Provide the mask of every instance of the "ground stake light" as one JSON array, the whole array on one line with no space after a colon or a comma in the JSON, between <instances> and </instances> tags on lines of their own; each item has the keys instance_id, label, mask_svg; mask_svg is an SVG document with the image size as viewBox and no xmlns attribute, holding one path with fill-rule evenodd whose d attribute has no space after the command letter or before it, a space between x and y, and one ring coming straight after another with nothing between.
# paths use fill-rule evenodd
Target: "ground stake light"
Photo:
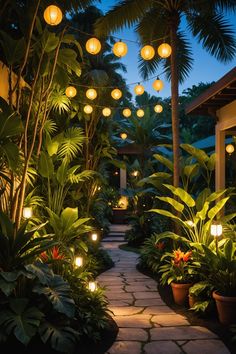
<instances>
[{"instance_id":1,"label":"ground stake light","mask_svg":"<svg viewBox=\"0 0 236 354\"><path fill-rule=\"evenodd\" d=\"M23 217L26 219L28 219L32 217L33 215L33 211L32 207L24 207L23 210Z\"/></svg>"},{"instance_id":2,"label":"ground stake light","mask_svg":"<svg viewBox=\"0 0 236 354\"><path fill-rule=\"evenodd\" d=\"M94 281L90 281L88 284L88 289L92 292L96 291L97 289L97 283Z\"/></svg>"},{"instance_id":3,"label":"ground stake light","mask_svg":"<svg viewBox=\"0 0 236 354\"><path fill-rule=\"evenodd\" d=\"M218 239L222 234L223 230L222 225L217 223L215 223L211 224L211 226L210 230L212 237L213 235L215 240L216 246L216 252L218 252Z\"/></svg>"},{"instance_id":4,"label":"ground stake light","mask_svg":"<svg viewBox=\"0 0 236 354\"><path fill-rule=\"evenodd\" d=\"M80 256L79 256L75 258L75 263L76 267L82 267L83 265L83 258Z\"/></svg>"},{"instance_id":5,"label":"ground stake light","mask_svg":"<svg viewBox=\"0 0 236 354\"><path fill-rule=\"evenodd\" d=\"M93 242L96 242L98 238L98 234L96 233L92 233L91 238Z\"/></svg>"}]
</instances>

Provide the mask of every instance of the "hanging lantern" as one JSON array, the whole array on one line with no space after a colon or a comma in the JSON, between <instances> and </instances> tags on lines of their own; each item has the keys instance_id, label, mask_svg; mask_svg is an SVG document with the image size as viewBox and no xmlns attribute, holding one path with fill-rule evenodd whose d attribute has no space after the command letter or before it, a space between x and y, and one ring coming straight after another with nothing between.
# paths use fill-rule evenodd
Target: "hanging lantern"
<instances>
[{"instance_id":1,"label":"hanging lantern","mask_svg":"<svg viewBox=\"0 0 236 354\"><path fill-rule=\"evenodd\" d=\"M163 111L163 107L159 104L158 104L154 106L154 111L157 113L161 113Z\"/></svg>"},{"instance_id":2,"label":"hanging lantern","mask_svg":"<svg viewBox=\"0 0 236 354\"><path fill-rule=\"evenodd\" d=\"M72 86L68 86L70 87L67 87L65 93L67 97L72 98L76 96L77 92L76 88Z\"/></svg>"},{"instance_id":3,"label":"hanging lantern","mask_svg":"<svg viewBox=\"0 0 236 354\"><path fill-rule=\"evenodd\" d=\"M124 117L126 117L126 118L130 117L132 113L130 109L129 108L125 108L122 112Z\"/></svg>"},{"instance_id":4,"label":"hanging lantern","mask_svg":"<svg viewBox=\"0 0 236 354\"><path fill-rule=\"evenodd\" d=\"M230 156L234 151L235 150L234 145L230 144L229 143L226 147L226 152L229 153Z\"/></svg>"},{"instance_id":5,"label":"hanging lantern","mask_svg":"<svg viewBox=\"0 0 236 354\"><path fill-rule=\"evenodd\" d=\"M159 79L158 79L154 81L152 87L153 85L154 90L159 91L161 91L163 89L164 85L163 81Z\"/></svg>"},{"instance_id":6,"label":"hanging lantern","mask_svg":"<svg viewBox=\"0 0 236 354\"><path fill-rule=\"evenodd\" d=\"M138 86L137 84L134 88L134 91L136 95L142 95L143 94L145 90L143 85L138 84Z\"/></svg>"},{"instance_id":7,"label":"hanging lantern","mask_svg":"<svg viewBox=\"0 0 236 354\"><path fill-rule=\"evenodd\" d=\"M89 105L85 105L84 108L84 112L87 114L91 114L93 111L93 107Z\"/></svg>"},{"instance_id":8,"label":"hanging lantern","mask_svg":"<svg viewBox=\"0 0 236 354\"><path fill-rule=\"evenodd\" d=\"M150 60L154 57L155 53L155 52L154 48L150 45L145 45L141 50L140 55L141 53L141 57L145 60Z\"/></svg>"},{"instance_id":9,"label":"hanging lantern","mask_svg":"<svg viewBox=\"0 0 236 354\"><path fill-rule=\"evenodd\" d=\"M62 16L63 18L62 12L60 8L54 5L51 5L47 7L44 12L44 18L45 22L52 26L56 26L57 25L62 21Z\"/></svg>"},{"instance_id":10,"label":"hanging lantern","mask_svg":"<svg viewBox=\"0 0 236 354\"><path fill-rule=\"evenodd\" d=\"M172 50L171 46L167 43L165 43L161 44L158 48L158 50L157 50L160 57L162 58L166 58L170 56L172 51Z\"/></svg>"},{"instance_id":11,"label":"hanging lantern","mask_svg":"<svg viewBox=\"0 0 236 354\"><path fill-rule=\"evenodd\" d=\"M88 40L87 40L86 44L86 48L87 52L93 55L95 55L99 53L101 49L101 43L98 39L93 37Z\"/></svg>"},{"instance_id":12,"label":"hanging lantern","mask_svg":"<svg viewBox=\"0 0 236 354\"><path fill-rule=\"evenodd\" d=\"M138 109L136 113L136 115L140 118L142 118L144 115L145 114L143 109Z\"/></svg>"},{"instance_id":13,"label":"hanging lantern","mask_svg":"<svg viewBox=\"0 0 236 354\"><path fill-rule=\"evenodd\" d=\"M96 99L97 95L97 91L94 89L88 89L86 92L86 97L91 100L92 100Z\"/></svg>"},{"instance_id":14,"label":"hanging lantern","mask_svg":"<svg viewBox=\"0 0 236 354\"><path fill-rule=\"evenodd\" d=\"M121 41L120 41L116 43L115 43L113 47L113 53L118 57L122 57L126 55L128 51L128 49L127 44Z\"/></svg>"},{"instance_id":15,"label":"hanging lantern","mask_svg":"<svg viewBox=\"0 0 236 354\"><path fill-rule=\"evenodd\" d=\"M127 138L127 134L125 133L121 133L120 135L121 139L125 140Z\"/></svg>"},{"instance_id":16,"label":"hanging lantern","mask_svg":"<svg viewBox=\"0 0 236 354\"><path fill-rule=\"evenodd\" d=\"M108 117L111 115L111 109L107 107L105 107L102 111L103 116Z\"/></svg>"},{"instance_id":17,"label":"hanging lantern","mask_svg":"<svg viewBox=\"0 0 236 354\"><path fill-rule=\"evenodd\" d=\"M23 210L23 217L26 219L28 219L32 217L33 215L33 211L32 207L24 207Z\"/></svg>"},{"instance_id":18,"label":"hanging lantern","mask_svg":"<svg viewBox=\"0 0 236 354\"><path fill-rule=\"evenodd\" d=\"M121 98L122 97L122 93L121 90L117 89L113 89L115 90L112 90L111 95L113 99L117 100Z\"/></svg>"},{"instance_id":19,"label":"hanging lantern","mask_svg":"<svg viewBox=\"0 0 236 354\"><path fill-rule=\"evenodd\" d=\"M76 267L82 267L83 265L83 258L79 256L75 258L75 263Z\"/></svg>"}]
</instances>

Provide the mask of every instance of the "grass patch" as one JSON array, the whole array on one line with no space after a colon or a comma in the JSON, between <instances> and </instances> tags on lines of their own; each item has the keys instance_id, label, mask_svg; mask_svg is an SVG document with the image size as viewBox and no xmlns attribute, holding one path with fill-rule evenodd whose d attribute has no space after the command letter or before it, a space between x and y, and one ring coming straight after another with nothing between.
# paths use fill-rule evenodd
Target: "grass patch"
<instances>
[{"instance_id":1,"label":"grass patch","mask_svg":"<svg viewBox=\"0 0 236 354\"><path fill-rule=\"evenodd\" d=\"M139 254L140 254L140 249L135 247L130 246L127 244L123 244L119 246L119 248L125 251L132 252Z\"/></svg>"}]
</instances>

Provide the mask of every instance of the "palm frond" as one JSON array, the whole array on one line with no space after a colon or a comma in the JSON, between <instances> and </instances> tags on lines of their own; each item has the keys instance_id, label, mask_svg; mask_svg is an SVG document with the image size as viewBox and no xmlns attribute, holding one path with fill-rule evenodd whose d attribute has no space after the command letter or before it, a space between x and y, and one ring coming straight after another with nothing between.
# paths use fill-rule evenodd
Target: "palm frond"
<instances>
[{"instance_id":1,"label":"palm frond","mask_svg":"<svg viewBox=\"0 0 236 354\"><path fill-rule=\"evenodd\" d=\"M218 60L222 62L227 62L231 60L235 57L236 45L236 40L234 36L234 32L232 27L223 17L222 13L217 13L207 14L204 16L200 13L195 13L187 18L188 22L188 26L192 33L207 51Z\"/></svg>"},{"instance_id":2,"label":"palm frond","mask_svg":"<svg viewBox=\"0 0 236 354\"><path fill-rule=\"evenodd\" d=\"M95 171L89 170L85 170L78 174L71 174L68 176L68 180L72 183L78 183L85 182L92 179L96 176L97 173Z\"/></svg>"},{"instance_id":3,"label":"palm frond","mask_svg":"<svg viewBox=\"0 0 236 354\"><path fill-rule=\"evenodd\" d=\"M117 2L119 3L113 7L105 16L97 21L95 27L95 35L100 36L106 35L112 32L113 33L123 27L127 27L129 28L133 26L136 22L138 20L145 14L145 12L149 10L153 4L152 0L139 1L135 0L125 0Z\"/></svg>"},{"instance_id":4,"label":"palm frond","mask_svg":"<svg viewBox=\"0 0 236 354\"><path fill-rule=\"evenodd\" d=\"M44 207L45 205L45 203L44 198L38 195L34 195L37 191L37 189L35 188L27 195L24 201L24 206L29 207L35 206Z\"/></svg>"},{"instance_id":5,"label":"palm frond","mask_svg":"<svg viewBox=\"0 0 236 354\"><path fill-rule=\"evenodd\" d=\"M80 152L81 152L83 144L85 139L84 134L82 129L78 127L71 127L66 130L60 146L58 150L58 156L62 158L64 158L70 161L71 160L76 157L76 155Z\"/></svg>"},{"instance_id":6,"label":"palm frond","mask_svg":"<svg viewBox=\"0 0 236 354\"><path fill-rule=\"evenodd\" d=\"M65 95L65 91L64 90L56 89L51 93L50 98L51 104L53 109L61 114L63 112L69 111L70 107L70 102L69 98Z\"/></svg>"},{"instance_id":7,"label":"palm frond","mask_svg":"<svg viewBox=\"0 0 236 354\"><path fill-rule=\"evenodd\" d=\"M44 129L44 132L49 134L50 135L51 135L57 131L57 126L55 122L51 119L47 119L44 124L43 131Z\"/></svg>"}]
</instances>

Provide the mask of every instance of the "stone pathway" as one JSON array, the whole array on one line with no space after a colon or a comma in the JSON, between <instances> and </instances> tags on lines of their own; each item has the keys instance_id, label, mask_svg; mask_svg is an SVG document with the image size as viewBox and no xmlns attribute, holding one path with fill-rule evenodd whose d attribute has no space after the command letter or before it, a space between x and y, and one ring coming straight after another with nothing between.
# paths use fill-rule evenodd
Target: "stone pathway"
<instances>
[{"instance_id":1,"label":"stone pathway","mask_svg":"<svg viewBox=\"0 0 236 354\"><path fill-rule=\"evenodd\" d=\"M142 274L136 270L136 265L138 257L135 253L123 251L119 249L121 233L124 232L124 227L121 232L118 226L113 233L111 241L106 241L102 243L104 248L108 250L116 266L102 274L97 278L100 285L105 287L110 309L113 317L119 327L119 332L115 342L106 354L211 354L231 354L223 342L219 340L216 334L203 327L190 325L186 318L176 313L163 302L157 290L157 285L155 281L147 276ZM117 242L113 239L116 237L115 232L119 235Z\"/></svg>"}]
</instances>

